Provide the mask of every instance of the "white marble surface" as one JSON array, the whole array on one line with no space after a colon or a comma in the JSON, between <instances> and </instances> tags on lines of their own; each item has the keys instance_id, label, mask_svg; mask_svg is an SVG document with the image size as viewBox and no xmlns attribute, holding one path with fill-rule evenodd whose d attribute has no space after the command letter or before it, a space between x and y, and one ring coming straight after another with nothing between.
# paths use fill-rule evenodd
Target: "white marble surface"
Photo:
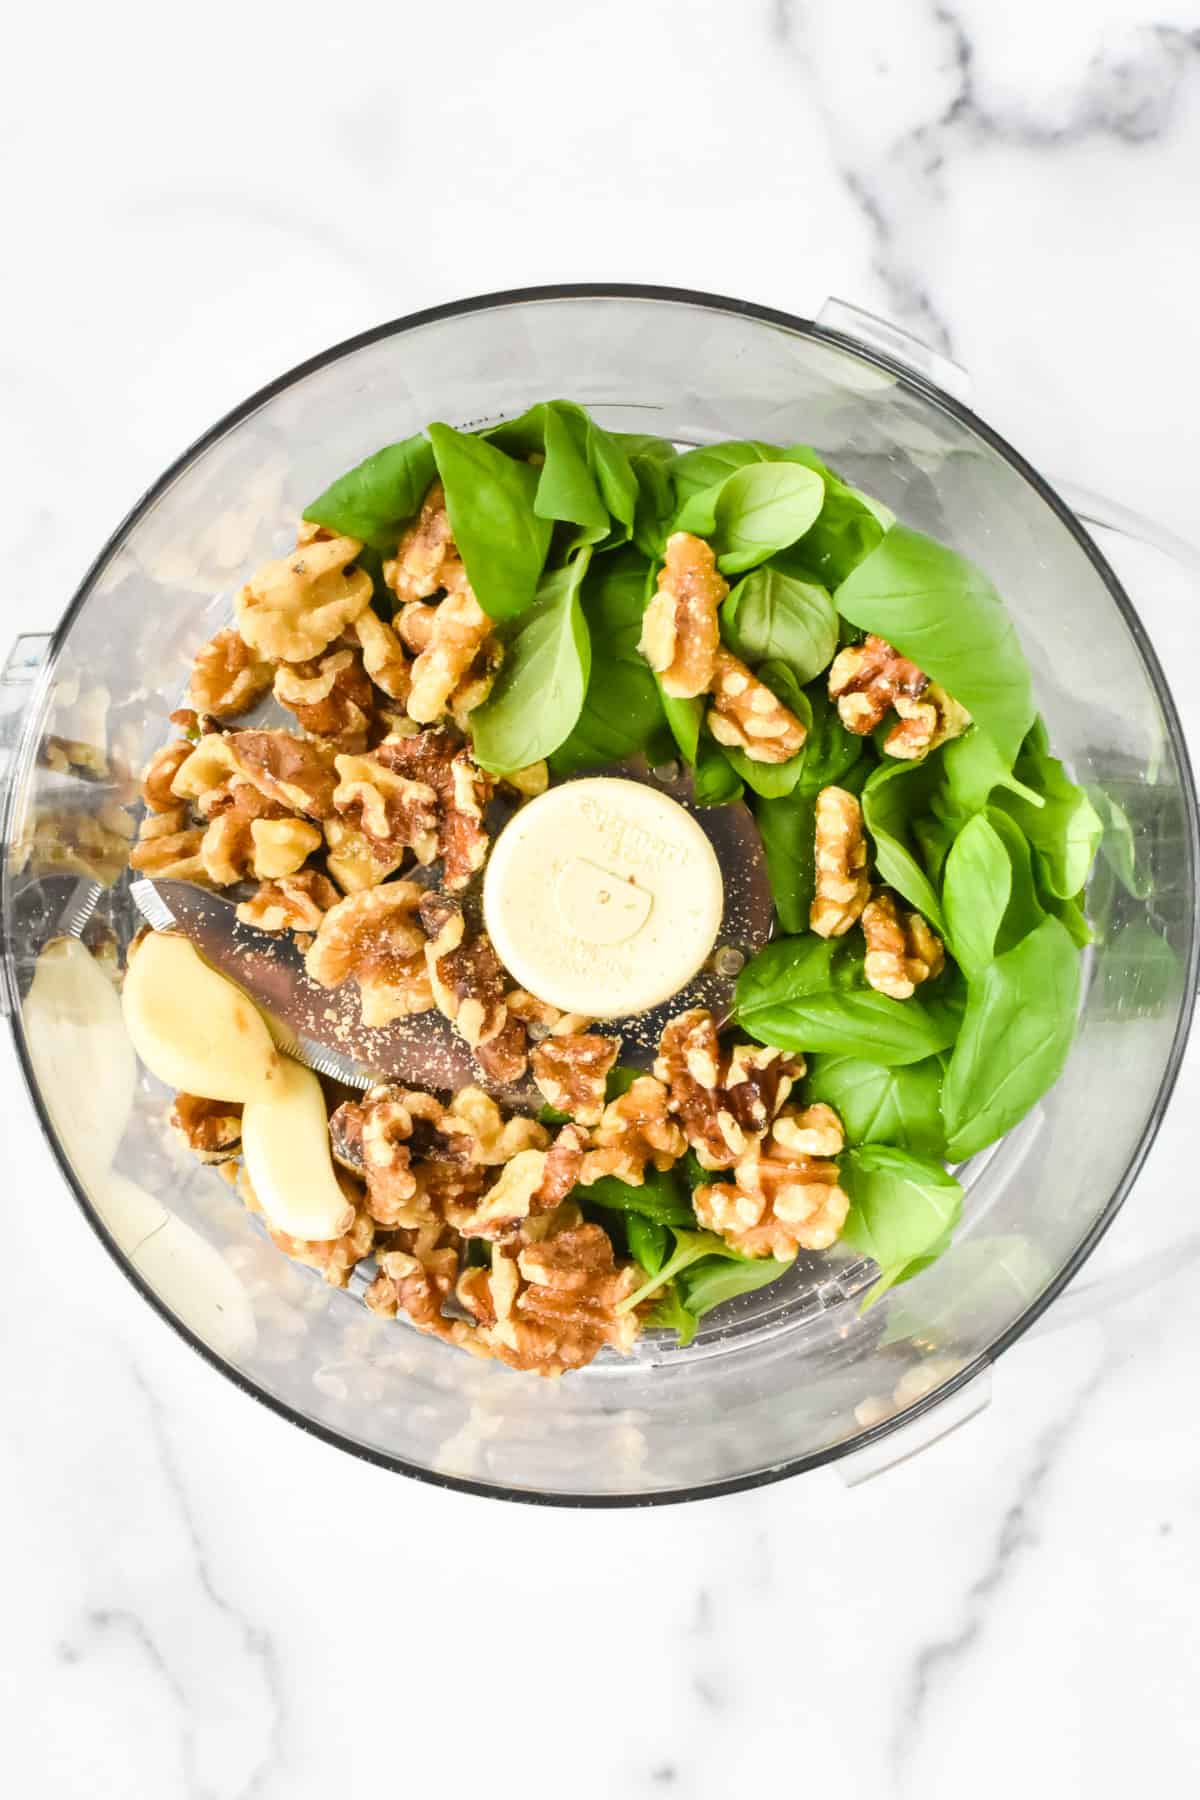
<instances>
[{"instance_id":1,"label":"white marble surface","mask_svg":"<svg viewBox=\"0 0 1200 1800\"><path fill-rule=\"evenodd\" d=\"M832 1473L693 1508L616 1515L531 1511L419 1488L307 1440L226 1385L139 1304L67 1201L4 1048L0 1086L9 1215L0 1430L0 1733L7 1791L38 1800L309 1798L380 1791L722 1796L761 1788L996 1800L1012 1791L1117 1797L1137 1782L1171 1795L1193 1791L1199 1751L1200 1448L1192 1402L1200 1372L1192 1208L1200 1063L1194 1059L1138 1190L1085 1277L1113 1281L1104 1306L1074 1302L1000 1363L991 1410L919 1458L853 1490ZM1195 534L1200 8L1195 0L962 1L834 0L575 0L573 5L210 5L185 11L119 0L102 9L25 8L7 36L1 454L9 546L0 630L48 626L111 524L182 445L257 384L323 345L380 319L469 292L549 280L628 279L715 288L805 313L836 292L905 322L971 367L979 409L1038 462Z\"/></svg>"}]
</instances>

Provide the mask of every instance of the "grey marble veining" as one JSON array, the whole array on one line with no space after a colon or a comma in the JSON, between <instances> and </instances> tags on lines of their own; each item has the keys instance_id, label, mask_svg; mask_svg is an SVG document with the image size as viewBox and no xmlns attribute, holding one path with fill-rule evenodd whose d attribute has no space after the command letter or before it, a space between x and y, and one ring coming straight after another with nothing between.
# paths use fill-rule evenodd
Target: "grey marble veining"
<instances>
[{"instance_id":1,"label":"grey marble veining","mask_svg":"<svg viewBox=\"0 0 1200 1800\"><path fill-rule=\"evenodd\" d=\"M759 1790L1003 1800L1016 1790L1116 1799L1134 1786L1190 1793L1199 1763L1200 1449L1194 1173L1200 1064L1194 1056L1133 1198L1086 1270L1042 1326L997 1365L991 1408L923 1453L852 1489L833 1471L688 1509L591 1515L510 1508L401 1481L308 1439L223 1382L139 1304L68 1202L3 1044L0 1083L9 1221L0 1420L0 1726L10 1790L25 1800L304 1800L398 1790L720 1799ZM47 627L111 525L181 447L254 387L324 345L384 318L471 292L541 281L625 278L717 289L809 314L832 292L891 317L969 367L977 408L1040 465L1120 499L1195 538L1200 3L957 0L786 0L460 5L249 8L218 0L168 35L147 0L78 15L26 9L11 32L12 81L1 126L9 258L0 359L9 566L0 611L7 633ZM1174 671L1191 641L1183 627L1162 640Z\"/></svg>"}]
</instances>

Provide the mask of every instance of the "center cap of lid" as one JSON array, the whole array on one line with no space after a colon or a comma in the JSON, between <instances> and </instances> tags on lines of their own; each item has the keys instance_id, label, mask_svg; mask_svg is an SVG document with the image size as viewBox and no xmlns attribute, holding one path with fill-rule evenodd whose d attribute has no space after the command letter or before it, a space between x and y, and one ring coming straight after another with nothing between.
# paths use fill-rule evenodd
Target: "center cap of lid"
<instances>
[{"instance_id":1,"label":"center cap of lid","mask_svg":"<svg viewBox=\"0 0 1200 1800\"><path fill-rule=\"evenodd\" d=\"M706 833L688 811L669 796L632 779L596 777L569 782L528 802L498 837L488 862L483 893L485 923L500 959L521 985L550 1004L597 1019L618 1018L648 1010L678 992L703 964L713 948L723 915L724 893L718 860Z\"/></svg>"}]
</instances>

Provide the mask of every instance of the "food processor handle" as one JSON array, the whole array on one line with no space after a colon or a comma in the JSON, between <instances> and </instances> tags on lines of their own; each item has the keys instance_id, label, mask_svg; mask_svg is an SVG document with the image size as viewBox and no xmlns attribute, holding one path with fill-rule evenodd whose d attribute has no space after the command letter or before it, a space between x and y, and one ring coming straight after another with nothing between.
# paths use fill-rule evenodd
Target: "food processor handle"
<instances>
[{"instance_id":1,"label":"food processor handle","mask_svg":"<svg viewBox=\"0 0 1200 1800\"><path fill-rule=\"evenodd\" d=\"M0 672L0 868L5 866L18 827L15 812L18 784L15 765L22 734L23 723L38 690L39 678L46 665L51 634L25 634L16 639ZM5 918L0 905L0 1016L9 1016L14 998L9 992L10 969Z\"/></svg>"}]
</instances>

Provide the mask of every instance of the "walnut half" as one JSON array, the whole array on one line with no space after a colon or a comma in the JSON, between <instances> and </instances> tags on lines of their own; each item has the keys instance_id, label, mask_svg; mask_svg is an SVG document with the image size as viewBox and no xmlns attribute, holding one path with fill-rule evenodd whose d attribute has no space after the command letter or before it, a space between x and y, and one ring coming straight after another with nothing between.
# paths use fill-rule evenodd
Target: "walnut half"
<instances>
[{"instance_id":1,"label":"walnut half","mask_svg":"<svg viewBox=\"0 0 1200 1800\"><path fill-rule=\"evenodd\" d=\"M898 1000L910 998L917 985L938 974L944 966L944 950L941 941L918 912L902 913L894 896L885 891L872 898L863 911L861 921L866 944L864 972L867 983L877 991Z\"/></svg>"},{"instance_id":2,"label":"walnut half","mask_svg":"<svg viewBox=\"0 0 1200 1800\"><path fill-rule=\"evenodd\" d=\"M722 648L716 654L712 683L712 704L707 715L708 728L717 743L742 750L752 761L773 764L785 762L798 753L807 738L806 726L741 661Z\"/></svg>"},{"instance_id":3,"label":"walnut half","mask_svg":"<svg viewBox=\"0 0 1200 1800\"><path fill-rule=\"evenodd\" d=\"M826 1250L838 1239L849 1210L849 1199L838 1184L838 1167L832 1159L843 1147L843 1128L830 1107L818 1103L797 1114L786 1111L777 1118L767 1139L755 1141L735 1166L733 1182L701 1186L694 1191L693 1202L699 1223L720 1235L742 1255L792 1260L799 1249Z\"/></svg>"},{"instance_id":4,"label":"walnut half","mask_svg":"<svg viewBox=\"0 0 1200 1800\"><path fill-rule=\"evenodd\" d=\"M434 1002L424 961L424 935L414 916L423 891L413 882L397 880L343 899L325 913L305 960L308 975L321 986L333 989L352 977L360 988L362 1023L368 1027L382 1026L401 1016L428 1010Z\"/></svg>"},{"instance_id":5,"label":"walnut half","mask_svg":"<svg viewBox=\"0 0 1200 1800\"><path fill-rule=\"evenodd\" d=\"M810 929L825 938L845 935L861 915L869 897L870 889L861 804L856 796L843 789L831 785L818 792L815 813L815 862L814 897L810 910Z\"/></svg>"},{"instance_id":6,"label":"walnut half","mask_svg":"<svg viewBox=\"0 0 1200 1800\"><path fill-rule=\"evenodd\" d=\"M645 610L639 649L649 666L658 674L664 693L673 697L695 697L707 691L712 683L719 646L718 607L728 593L728 585L718 571L713 551L701 538L679 531L666 540L664 566L658 577L658 591Z\"/></svg>"}]
</instances>

